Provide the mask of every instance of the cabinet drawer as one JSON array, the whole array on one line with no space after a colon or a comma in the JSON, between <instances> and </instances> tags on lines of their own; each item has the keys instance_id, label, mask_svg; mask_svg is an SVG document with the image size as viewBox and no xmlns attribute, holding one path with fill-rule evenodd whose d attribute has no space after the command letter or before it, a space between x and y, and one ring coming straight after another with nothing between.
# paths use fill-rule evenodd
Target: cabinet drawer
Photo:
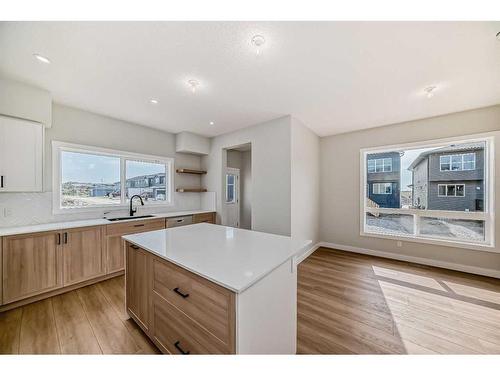
<instances>
[{"instance_id":1,"label":"cabinet drawer","mask_svg":"<svg viewBox=\"0 0 500 375\"><path fill-rule=\"evenodd\" d=\"M215 213L211 212L210 213L206 213L198 214L193 215L193 223L201 223L203 222L215 224Z\"/></svg>"},{"instance_id":2,"label":"cabinet drawer","mask_svg":"<svg viewBox=\"0 0 500 375\"><path fill-rule=\"evenodd\" d=\"M162 259L155 257L153 263L153 290L191 318L197 322L217 338L230 347L234 347L234 342L235 298L234 293L207 280L198 276Z\"/></svg>"},{"instance_id":3,"label":"cabinet drawer","mask_svg":"<svg viewBox=\"0 0 500 375\"><path fill-rule=\"evenodd\" d=\"M159 219L140 220L123 223L112 224L108 224L106 230L106 235L121 235L130 234L138 232L150 231L157 230L165 228L165 218L157 218Z\"/></svg>"},{"instance_id":4,"label":"cabinet drawer","mask_svg":"<svg viewBox=\"0 0 500 375\"><path fill-rule=\"evenodd\" d=\"M225 345L203 328L171 304L153 291L153 337L163 348L165 352L169 352L173 354L227 354L233 352Z\"/></svg>"}]
</instances>

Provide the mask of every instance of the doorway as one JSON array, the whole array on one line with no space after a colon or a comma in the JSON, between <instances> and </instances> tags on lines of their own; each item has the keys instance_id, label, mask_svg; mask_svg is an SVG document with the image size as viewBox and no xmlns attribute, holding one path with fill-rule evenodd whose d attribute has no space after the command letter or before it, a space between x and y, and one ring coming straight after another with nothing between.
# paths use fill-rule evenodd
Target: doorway
<instances>
[{"instance_id":1,"label":"doorway","mask_svg":"<svg viewBox=\"0 0 500 375\"><path fill-rule=\"evenodd\" d=\"M251 170L252 165L251 160L251 144L239 145L225 149L225 161L223 184L223 192L224 216L223 224L229 226L245 229L252 229L251 209L252 205L251 193L252 189Z\"/></svg>"}]
</instances>

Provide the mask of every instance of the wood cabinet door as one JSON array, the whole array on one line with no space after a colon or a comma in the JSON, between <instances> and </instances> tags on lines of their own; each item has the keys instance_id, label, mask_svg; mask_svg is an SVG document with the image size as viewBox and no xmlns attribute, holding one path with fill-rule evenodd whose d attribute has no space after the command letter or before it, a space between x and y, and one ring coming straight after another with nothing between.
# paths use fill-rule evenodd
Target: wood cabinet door
<instances>
[{"instance_id":1,"label":"wood cabinet door","mask_svg":"<svg viewBox=\"0 0 500 375\"><path fill-rule=\"evenodd\" d=\"M150 264L151 258L148 253L141 249L137 246L127 243L126 292L126 304L128 312L136 317L144 330L149 331L150 297L152 285L152 276L150 270Z\"/></svg>"},{"instance_id":2,"label":"wood cabinet door","mask_svg":"<svg viewBox=\"0 0 500 375\"><path fill-rule=\"evenodd\" d=\"M63 231L63 274L64 286L73 284L97 277L105 273L104 260L104 255L102 243L102 227L86 227L73 229Z\"/></svg>"},{"instance_id":3,"label":"wood cabinet door","mask_svg":"<svg viewBox=\"0 0 500 375\"><path fill-rule=\"evenodd\" d=\"M107 274L119 271L124 270L125 266L125 255L123 246L124 246L121 235L117 235L113 236L106 236L106 254Z\"/></svg>"},{"instance_id":4,"label":"wood cabinet door","mask_svg":"<svg viewBox=\"0 0 500 375\"><path fill-rule=\"evenodd\" d=\"M123 235L157 230L165 228L165 221L164 217L159 219L152 219L107 225L105 242L106 248L106 262L107 268L106 273L109 274L115 272L121 271L125 269L125 258L124 243L121 237Z\"/></svg>"},{"instance_id":5,"label":"wood cabinet door","mask_svg":"<svg viewBox=\"0 0 500 375\"><path fill-rule=\"evenodd\" d=\"M61 232L44 232L32 234L9 236L3 238L2 250L3 296L3 304L9 303L54 289L58 288L62 286L62 279L60 271L61 262L60 247L59 243Z\"/></svg>"}]
</instances>

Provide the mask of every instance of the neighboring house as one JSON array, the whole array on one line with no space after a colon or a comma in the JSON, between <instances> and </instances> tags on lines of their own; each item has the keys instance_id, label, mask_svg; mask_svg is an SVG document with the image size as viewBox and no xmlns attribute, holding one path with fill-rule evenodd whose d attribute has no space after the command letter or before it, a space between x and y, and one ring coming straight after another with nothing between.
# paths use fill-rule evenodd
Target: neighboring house
<instances>
[{"instance_id":1,"label":"neighboring house","mask_svg":"<svg viewBox=\"0 0 500 375\"><path fill-rule=\"evenodd\" d=\"M92 197L100 197L107 196L115 191L114 184L101 184L99 185L94 185L90 190L89 195Z\"/></svg>"},{"instance_id":2,"label":"neighboring house","mask_svg":"<svg viewBox=\"0 0 500 375\"><path fill-rule=\"evenodd\" d=\"M131 197L131 196L136 194L140 195L144 198L158 200L166 200L166 177L165 173L156 173L158 174L145 175L133 177L126 180L126 185L127 197Z\"/></svg>"},{"instance_id":3,"label":"neighboring house","mask_svg":"<svg viewBox=\"0 0 500 375\"><path fill-rule=\"evenodd\" d=\"M465 211L484 211L484 143L472 143L471 144L453 145L421 153L408 168L412 172L413 178L412 190L413 206L422 209Z\"/></svg>"},{"instance_id":4,"label":"neighboring house","mask_svg":"<svg viewBox=\"0 0 500 375\"><path fill-rule=\"evenodd\" d=\"M400 174L401 156L399 152L386 152L386 153L367 154L367 186L368 198L382 208L400 208Z\"/></svg>"}]
</instances>

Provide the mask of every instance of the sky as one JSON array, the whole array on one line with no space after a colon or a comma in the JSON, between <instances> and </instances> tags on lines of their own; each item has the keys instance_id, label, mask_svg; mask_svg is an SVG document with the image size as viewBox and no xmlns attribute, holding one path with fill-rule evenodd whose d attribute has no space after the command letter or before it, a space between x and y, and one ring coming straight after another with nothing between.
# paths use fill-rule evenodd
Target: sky
<instances>
[{"instance_id":1,"label":"sky","mask_svg":"<svg viewBox=\"0 0 500 375\"><path fill-rule=\"evenodd\" d=\"M435 147L433 148L427 148L407 150L404 151L404 155L401 158L401 191L411 191L411 189L408 185L412 184L412 172L407 169L415 159L423 152L437 148Z\"/></svg>"},{"instance_id":2,"label":"sky","mask_svg":"<svg viewBox=\"0 0 500 375\"><path fill-rule=\"evenodd\" d=\"M115 157L63 151L62 154L62 183L66 182L99 183L114 183L120 181L120 158ZM132 161L127 161L126 177L128 178L142 175L158 173L165 173L164 165Z\"/></svg>"}]
</instances>

